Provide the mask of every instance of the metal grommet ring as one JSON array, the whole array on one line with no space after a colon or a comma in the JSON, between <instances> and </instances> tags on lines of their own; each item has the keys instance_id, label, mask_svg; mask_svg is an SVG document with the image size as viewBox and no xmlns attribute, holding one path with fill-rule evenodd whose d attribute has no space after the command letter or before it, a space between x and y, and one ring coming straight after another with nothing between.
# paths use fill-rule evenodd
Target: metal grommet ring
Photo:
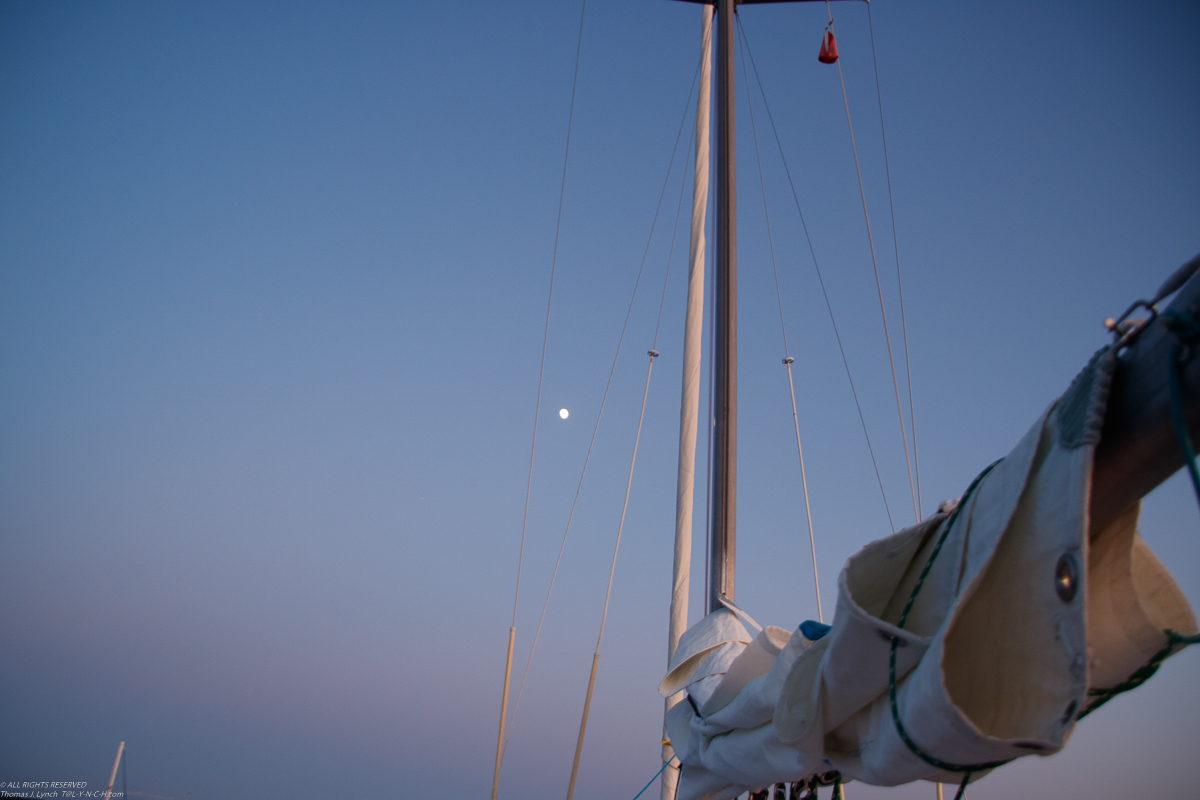
<instances>
[{"instance_id":1,"label":"metal grommet ring","mask_svg":"<svg viewBox=\"0 0 1200 800\"><path fill-rule=\"evenodd\" d=\"M1055 570L1055 589L1060 599L1064 602L1071 602L1076 595L1078 589L1079 575L1078 567L1074 555L1069 552L1063 554L1058 560Z\"/></svg>"}]
</instances>

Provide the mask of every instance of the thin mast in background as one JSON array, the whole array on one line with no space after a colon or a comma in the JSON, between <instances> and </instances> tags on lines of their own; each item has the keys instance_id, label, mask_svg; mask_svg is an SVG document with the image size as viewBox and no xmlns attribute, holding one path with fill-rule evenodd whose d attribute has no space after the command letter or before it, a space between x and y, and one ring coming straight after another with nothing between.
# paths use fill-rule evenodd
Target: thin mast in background
<instances>
[{"instance_id":1,"label":"thin mast in background","mask_svg":"<svg viewBox=\"0 0 1200 800\"><path fill-rule=\"evenodd\" d=\"M120 741L109 782L104 796L104 800L110 800L112 789L115 783L115 779L121 759L125 745L125 741Z\"/></svg>"}]
</instances>

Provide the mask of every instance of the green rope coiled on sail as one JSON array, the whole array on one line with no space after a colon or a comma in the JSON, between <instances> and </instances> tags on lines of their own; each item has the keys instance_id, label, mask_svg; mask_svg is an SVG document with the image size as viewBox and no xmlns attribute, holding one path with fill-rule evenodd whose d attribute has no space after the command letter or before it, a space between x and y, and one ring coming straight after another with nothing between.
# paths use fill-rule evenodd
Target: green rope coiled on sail
<instances>
[{"instance_id":1,"label":"green rope coiled on sail","mask_svg":"<svg viewBox=\"0 0 1200 800\"><path fill-rule=\"evenodd\" d=\"M1191 346L1200 339L1200 319L1185 311L1169 310L1162 315L1164 325L1174 336L1168 364L1168 378L1171 413L1175 431L1198 501L1200 501L1200 470L1197 466L1195 451L1183 416L1182 364L1191 356ZM909 735L901 720L897 703L896 652L901 640L892 636L889 659L889 696L891 715L898 735L912 753L930 765L945 771L965 773L954 800L962 798L972 773L997 768L1015 759L1009 759L966 765L950 763L937 758L924 751ZM1177 647L1200 643L1200 634L1188 636L1166 629L1167 643L1142 667L1121 683L1109 688L1088 690L1094 700L1078 715L1077 720L1082 719L1117 695L1138 687L1155 674L1163 662ZM943 524L940 538L930 555L903 609L896 627L903 629L916 599L960 512L981 481L1000 461L996 461L976 477L953 512Z\"/></svg>"},{"instance_id":2,"label":"green rope coiled on sail","mask_svg":"<svg viewBox=\"0 0 1200 800\"><path fill-rule=\"evenodd\" d=\"M897 701L896 652L900 640L893 636L891 640L889 663L889 698L892 719L898 734L910 751L928 764L944 771L965 773L957 797L961 798L972 773L992 769L1007 763L1013 759L965 765L955 764L941 760L925 752L909 735L900 718ZM974 479L955 509L942 525L942 533L930 555L907 601L896 627L903 629L916 599L958 516L984 477L1003 459L988 466Z\"/></svg>"},{"instance_id":3,"label":"green rope coiled on sail","mask_svg":"<svg viewBox=\"0 0 1200 800\"><path fill-rule=\"evenodd\" d=\"M1182 366L1190 357L1192 347L1200 337L1200 322L1191 312L1168 308L1160 317L1164 326L1173 337L1168 360L1168 385L1171 416L1175 433L1198 500L1200 502L1200 471L1197 467L1195 450L1184 418L1183 403ZM1200 643L1200 635L1184 635L1166 628L1167 643L1143 665L1122 682L1110 688L1089 689L1088 694L1094 698L1076 718L1082 719L1118 695L1140 686L1156 673L1163 662L1179 647Z\"/></svg>"},{"instance_id":4,"label":"green rope coiled on sail","mask_svg":"<svg viewBox=\"0 0 1200 800\"><path fill-rule=\"evenodd\" d=\"M1162 663L1178 647L1200 643L1200 634L1189 636L1180 634L1170 629L1166 629L1167 644L1161 649L1143 666L1137 670L1127 679L1121 683L1109 688L1091 689L1087 693L1095 699L1078 715L1077 720L1082 719L1118 695L1136 688L1144 683L1157 672Z\"/></svg>"}]
</instances>

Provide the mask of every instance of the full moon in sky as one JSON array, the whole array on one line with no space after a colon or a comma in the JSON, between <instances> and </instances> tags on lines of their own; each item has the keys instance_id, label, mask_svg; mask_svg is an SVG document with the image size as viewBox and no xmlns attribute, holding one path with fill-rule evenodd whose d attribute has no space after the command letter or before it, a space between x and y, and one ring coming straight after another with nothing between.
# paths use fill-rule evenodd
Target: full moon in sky
<instances>
[{"instance_id":1,"label":"full moon in sky","mask_svg":"<svg viewBox=\"0 0 1200 800\"><path fill-rule=\"evenodd\" d=\"M561 408L558 413L560 418L564 420L568 418L570 412L565 408Z\"/></svg>"}]
</instances>

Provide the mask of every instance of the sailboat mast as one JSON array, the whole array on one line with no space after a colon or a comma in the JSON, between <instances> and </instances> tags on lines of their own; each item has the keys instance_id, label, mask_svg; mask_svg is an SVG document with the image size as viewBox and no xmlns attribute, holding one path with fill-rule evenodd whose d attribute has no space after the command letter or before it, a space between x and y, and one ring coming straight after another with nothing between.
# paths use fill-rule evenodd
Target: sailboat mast
<instances>
[{"instance_id":1,"label":"sailboat mast","mask_svg":"<svg viewBox=\"0 0 1200 800\"><path fill-rule=\"evenodd\" d=\"M714 409L710 575L707 612L721 608L723 598L733 602L736 546L737 382L737 295L735 105L734 45L736 0L715 0L715 15L717 46L717 95L716 112L717 164L716 176L717 204L715 239L716 247L715 302Z\"/></svg>"}]
</instances>

